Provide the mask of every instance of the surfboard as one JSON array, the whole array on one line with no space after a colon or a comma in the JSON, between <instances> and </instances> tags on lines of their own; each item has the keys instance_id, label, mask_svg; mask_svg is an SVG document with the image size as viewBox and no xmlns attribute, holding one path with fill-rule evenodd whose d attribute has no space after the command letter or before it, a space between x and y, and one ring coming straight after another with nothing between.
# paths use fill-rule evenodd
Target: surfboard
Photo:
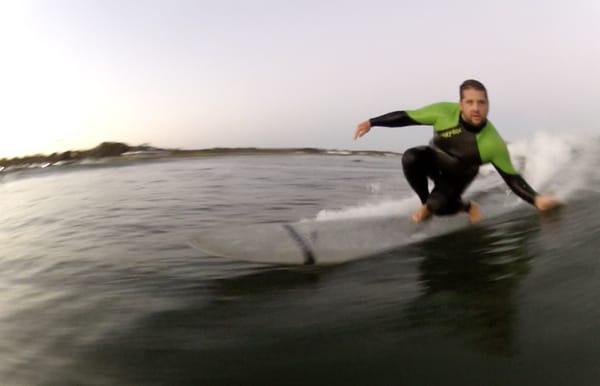
<instances>
[{"instance_id":1,"label":"surfboard","mask_svg":"<svg viewBox=\"0 0 600 386\"><path fill-rule=\"evenodd\" d=\"M431 237L453 231L470 225L467 217L462 215L447 217L439 217L417 224L413 223L408 217L387 217L344 219L322 221L312 220L281 224L260 224L209 229L190 236L187 240L191 246L202 251L208 256L260 263L286 265L325 265L338 264L366 257Z\"/></svg>"}]
</instances>

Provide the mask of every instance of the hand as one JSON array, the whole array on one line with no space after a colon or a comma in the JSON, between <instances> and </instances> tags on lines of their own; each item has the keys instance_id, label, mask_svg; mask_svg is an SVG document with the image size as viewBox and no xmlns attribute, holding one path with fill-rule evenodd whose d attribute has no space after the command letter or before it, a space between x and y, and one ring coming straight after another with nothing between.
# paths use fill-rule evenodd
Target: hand
<instances>
[{"instance_id":1,"label":"hand","mask_svg":"<svg viewBox=\"0 0 600 386\"><path fill-rule=\"evenodd\" d=\"M541 211L546 211L555 208L555 207L563 205L563 203L554 197L552 196L547 196L539 195L535 197L534 203L537 209Z\"/></svg>"},{"instance_id":2,"label":"hand","mask_svg":"<svg viewBox=\"0 0 600 386\"><path fill-rule=\"evenodd\" d=\"M371 125L369 121L364 121L366 122L363 122L358 125L354 134L354 138L353 139L355 140L361 137L370 131Z\"/></svg>"}]
</instances>

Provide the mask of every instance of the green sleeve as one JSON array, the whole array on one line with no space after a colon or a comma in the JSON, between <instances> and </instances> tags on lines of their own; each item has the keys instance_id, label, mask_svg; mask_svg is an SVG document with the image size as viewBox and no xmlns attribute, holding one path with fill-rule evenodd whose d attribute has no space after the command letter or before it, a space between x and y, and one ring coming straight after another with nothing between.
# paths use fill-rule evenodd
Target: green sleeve
<instances>
[{"instance_id":1,"label":"green sleeve","mask_svg":"<svg viewBox=\"0 0 600 386\"><path fill-rule=\"evenodd\" d=\"M482 162L483 163L491 162L496 167L505 173L512 175L518 174L513 165L505 142L497 132L492 123L488 121L487 126L477 135L477 142Z\"/></svg>"},{"instance_id":2,"label":"green sleeve","mask_svg":"<svg viewBox=\"0 0 600 386\"><path fill-rule=\"evenodd\" d=\"M426 106L422 108L414 110L407 110L406 112L409 117L416 122L427 125L432 125L437 130L445 129L456 126L460 112L459 106L457 103L447 102L441 102Z\"/></svg>"},{"instance_id":3,"label":"green sleeve","mask_svg":"<svg viewBox=\"0 0 600 386\"><path fill-rule=\"evenodd\" d=\"M507 148L505 144L501 149L498 149L495 155L490 162L504 172L512 175L517 174L517 172L513 165Z\"/></svg>"},{"instance_id":4,"label":"green sleeve","mask_svg":"<svg viewBox=\"0 0 600 386\"><path fill-rule=\"evenodd\" d=\"M479 149L482 163L491 162L512 191L518 196L530 204L535 205L535 200L537 193L523 178L516 170L513 165L506 144L497 132L494 126L489 122L477 136L477 142Z\"/></svg>"}]
</instances>

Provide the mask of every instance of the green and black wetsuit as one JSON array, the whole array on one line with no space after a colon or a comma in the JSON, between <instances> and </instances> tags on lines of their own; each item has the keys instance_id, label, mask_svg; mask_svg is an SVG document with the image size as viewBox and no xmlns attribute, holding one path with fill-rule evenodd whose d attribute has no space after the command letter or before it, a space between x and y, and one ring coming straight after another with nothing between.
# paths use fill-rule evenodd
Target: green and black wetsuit
<instances>
[{"instance_id":1,"label":"green and black wetsuit","mask_svg":"<svg viewBox=\"0 0 600 386\"><path fill-rule=\"evenodd\" d=\"M434 129L434 135L430 145L409 149L403 153L403 167L406 178L421 200L435 215L450 214L469 209L469 204L462 201L461 195L477 175L480 165L491 162L513 192L532 205L537 194L516 171L513 166L505 143L489 120L478 126L470 125L462 119L459 103L443 102L427 106L421 109L392 112L369 120L372 126L397 127L413 125L431 125ZM433 179L434 189L429 193L427 178Z\"/></svg>"}]
</instances>

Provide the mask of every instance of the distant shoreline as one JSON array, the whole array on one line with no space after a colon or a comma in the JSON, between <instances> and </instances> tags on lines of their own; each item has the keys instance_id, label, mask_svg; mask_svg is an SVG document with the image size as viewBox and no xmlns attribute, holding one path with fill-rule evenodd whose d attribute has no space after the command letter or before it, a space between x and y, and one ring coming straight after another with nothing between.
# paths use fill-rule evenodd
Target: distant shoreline
<instances>
[{"instance_id":1,"label":"distant shoreline","mask_svg":"<svg viewBox=\"0 0 600 386\"><path fill-rule=\"evenodd\" d=\"M95 160L114 157L130 159L153 159L179 157L192 157L234 155L269 155L302 154L354 156L366 155L373 156L398 156L402 153L386 151L362 151L331 149L307 148L256 148L252 147L238 148L213 148L192 150L170 149L159 148L147 145L133 146L118 142L104 142L90 150L71 150L60 153L54 153L50 155L34 155L30 156L0 159L0 172L28 168L42 168L80 162L86 160Z\"/></svg>"}]
</instances>

